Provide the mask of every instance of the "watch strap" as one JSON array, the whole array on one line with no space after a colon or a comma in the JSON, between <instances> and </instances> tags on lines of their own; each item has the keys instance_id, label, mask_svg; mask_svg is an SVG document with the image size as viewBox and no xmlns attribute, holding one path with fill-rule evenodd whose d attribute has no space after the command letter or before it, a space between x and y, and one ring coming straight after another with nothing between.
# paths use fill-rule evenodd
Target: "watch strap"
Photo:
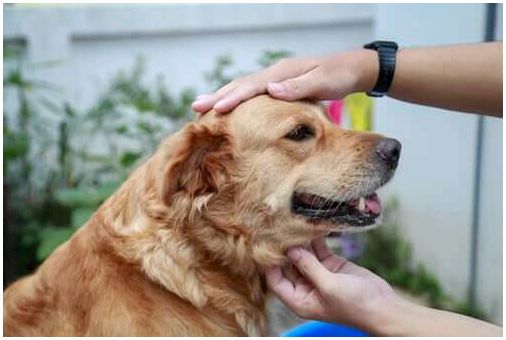
<instances>
[{"instance_id":1,"label":"watch strap","mask_svg":"<svg viewBox=\"0 0 506 340\"><path fill-rule=\"evenodd\" d=\"M377 81L374 87L367 95L374 97L381 97L388 93L388 91L392 83L396 66L396 54L399 46L394 42L388 41L374 41L364 45L364 48L369 49L376 50L378 54L379 64L379 72Z\"/></svg>"}]
</instances>

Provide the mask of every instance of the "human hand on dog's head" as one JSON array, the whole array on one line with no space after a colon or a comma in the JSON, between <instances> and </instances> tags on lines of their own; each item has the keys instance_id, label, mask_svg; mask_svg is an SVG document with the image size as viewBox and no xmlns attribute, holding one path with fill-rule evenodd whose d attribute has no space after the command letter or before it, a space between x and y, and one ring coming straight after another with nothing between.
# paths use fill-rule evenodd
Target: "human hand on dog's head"
<instances>
[{"instance_id":1,"label":"human hand on dog's head","mask_svg":"<svg viewBox=\"0 0 506 340\"><path fill-rule=\"evenodd\" d=\"M353 92L368 91L373 88L377 76L378 66L376 52L364 49L355 51L346 52L322 57L294 58L284 59L263 70L237 79L227 84L211 95L199 95L191 106L196 112L204 113L212 109L221 113L229 112L242 102L257 95L267 93L274 98L291 101L308 98L321 100L330 99L340 99Z\"/></svg>"},{"instance_id":2,"label":"human hand on dog's head","mask_svg":"<svg viewBox=\"0 0 506 340\"><path fill-rule=\"evenodd\" d=\"M326 245L323 237L314 240L309 249L299 248L290 249L287 254L292 265L284 268L277 267L269 269L266 273L267 284L272 292L276 295L290 308L302 318L323 320L333 322L339 322L365 329L372 328L371 323L375 322L377 318L389 305L393 304L397 297L391 287L385 281L368 270L333 254Z\"/></svg>"}]
</instances>

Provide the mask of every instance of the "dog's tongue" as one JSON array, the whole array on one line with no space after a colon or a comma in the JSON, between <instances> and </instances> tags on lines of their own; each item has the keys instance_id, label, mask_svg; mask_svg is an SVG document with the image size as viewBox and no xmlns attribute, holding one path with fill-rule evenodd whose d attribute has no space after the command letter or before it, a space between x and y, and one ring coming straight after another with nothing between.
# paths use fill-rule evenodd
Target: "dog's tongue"
<instances>
[{"instance_id":1,"label":"dog's tongue","mask_svg":"<svg viewBox=\"0 0 506 340\"><path fill-rule=\"evenodd\" d=\"M365 198L365 203L366 209L375 214L379 214L381 211L381 204L378 197L376 193L374 193L366 197Z\"/></svg>"}]
</instances>

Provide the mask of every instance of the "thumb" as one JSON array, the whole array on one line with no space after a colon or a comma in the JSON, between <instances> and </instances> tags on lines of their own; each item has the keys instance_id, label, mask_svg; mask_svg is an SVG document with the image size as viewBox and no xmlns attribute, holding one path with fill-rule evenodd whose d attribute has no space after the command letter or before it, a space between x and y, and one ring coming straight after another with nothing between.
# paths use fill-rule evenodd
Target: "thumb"
<instances>
[{"instance_id":1,"label":"thumb","mask_svg":"<svg viewBox=\"0 0 506 340\"><path fill-rule=\"evenodd\" d=\"M316 70L313 70L298 77L285 80L281 82L273 83L269 83L267 86L267 90L272 97L279 99L291 101L306 98L315 97L319 97L322 86L323 85L322 78L318 76Z\"/></svg>"},{"instance_id":2,"label":"thumb","mask_svg":"<svg viewBox=\"0 0 506 340\"><path fill-rule=\"evenodd\" d=\"M314 254L300 247L289 249L287 254L291 261L297 268L301 274L321 292L327 292L332 281L332 273L325 268L316 257Z\"/></svg>"}]
</instances>

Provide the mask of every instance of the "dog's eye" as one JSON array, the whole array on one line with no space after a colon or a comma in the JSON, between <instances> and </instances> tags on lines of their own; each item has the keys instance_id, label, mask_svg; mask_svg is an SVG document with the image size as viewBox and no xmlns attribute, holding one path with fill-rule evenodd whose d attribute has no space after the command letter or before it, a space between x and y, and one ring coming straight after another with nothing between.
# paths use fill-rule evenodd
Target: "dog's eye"
<instances>
[{"instance_id":1,"label":"dog's eye","mask_svg":"<svg viewBox=\"0 0 506 340\"><path fill-rule=\"evenodd\" d=\"M301 141L306 140L314 136L314 132L312 128L306 125L298 125L298 126L289 132L285 137L286 138L295 141Z\"/></svg>"}]
</instances>

